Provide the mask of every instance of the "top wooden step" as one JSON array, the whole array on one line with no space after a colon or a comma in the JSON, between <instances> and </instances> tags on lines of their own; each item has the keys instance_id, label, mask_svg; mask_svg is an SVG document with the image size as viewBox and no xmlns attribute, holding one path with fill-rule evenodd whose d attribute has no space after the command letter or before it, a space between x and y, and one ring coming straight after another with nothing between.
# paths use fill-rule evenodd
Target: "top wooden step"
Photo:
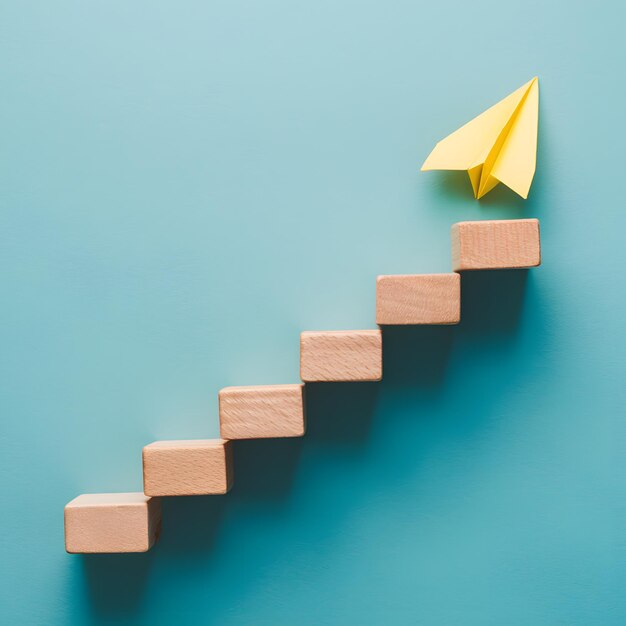
<instances>
[{"instance_id":1,"label":"top wooden step","mask_svg":"<svg viewBox=\"0 0 626 626\"><path fill-rule=\"evenodd\" d=\"M514 220L493 220L458 222L451 227L452 259L453 271L504 269L521 269L539 266L541 262L539 220L535 219L518 219Z\"/></svg>"}]
</instances>

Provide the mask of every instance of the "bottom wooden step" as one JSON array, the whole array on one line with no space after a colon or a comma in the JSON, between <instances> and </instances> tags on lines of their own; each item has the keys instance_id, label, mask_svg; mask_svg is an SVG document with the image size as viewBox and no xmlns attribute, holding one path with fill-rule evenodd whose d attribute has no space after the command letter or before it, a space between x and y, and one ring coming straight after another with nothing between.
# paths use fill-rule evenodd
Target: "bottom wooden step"
<instances>
[{"instance_id":1,"label":"bottom wooden step","mask_svg":"<svg viewBox=\"0 0 626 626\"><path fill-rule=\"evenodd\" d=\"M66 551L70 553L118 553L145 552L150 549L157 539L160 531L161 517L160 499L146 496L142 493L107 493L105 494L82 494L67 504L64 511Z\"/></svg>"}]
</instances>

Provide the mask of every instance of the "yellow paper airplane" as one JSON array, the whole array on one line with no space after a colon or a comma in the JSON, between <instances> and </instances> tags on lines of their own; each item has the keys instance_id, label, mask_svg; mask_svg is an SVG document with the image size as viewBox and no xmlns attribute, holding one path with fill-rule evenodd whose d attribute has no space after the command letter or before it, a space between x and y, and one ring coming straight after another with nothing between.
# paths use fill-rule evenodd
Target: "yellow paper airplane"
<instances>
[{"instance_id":1,"label":"yellow paper airplane","mask_svg":"<svg viewBox=\"0 0 626 626\"><path fill-rule=\"evenodd\" d=\"M537 76L530 81L438 143L423 164L422 171L435 170L467 170L476 198L481 198L501 181L523 198L527 198L536 167L536 157L539 89Z\"/></svg>"}]
</instances>

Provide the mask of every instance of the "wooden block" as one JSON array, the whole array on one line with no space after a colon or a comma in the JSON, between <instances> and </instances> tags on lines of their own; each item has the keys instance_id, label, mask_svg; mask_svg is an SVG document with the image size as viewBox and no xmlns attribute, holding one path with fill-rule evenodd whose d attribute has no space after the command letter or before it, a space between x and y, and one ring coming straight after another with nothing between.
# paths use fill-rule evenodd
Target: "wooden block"
<instances>
[{"instance_id":1,"label":"wooden block","mask_svg":"<svg viewBox=\"0 0 626 626\"><path fill-rule=\"evenodd\" d=\"M143 447L143 467L144 493L148 496L183 496L217 494L223 494L229 491L232 485L232 448L230 442L219 439L209 440L158 441Z\"/></svg>"},{"instance_id":2,"label":"wooden block","mask_svg":"<svg viewBox=\"0 0 626 626\"><path fill-rule=\"evenodd\" d=\"M296 437L304 435L305 429L305 422L303 397L304 385L300 384L278 385L222 388L219 393L219 409L221 437L225 439L242 439Z\"/></svg>"},{"instance_id":3,"label":"wooden block","mask_svg":"<svg viewBox=\"0 0 626 626\"><path fill-rule=\"evenodd\" d=\"M382 334L380 330L364 330L362 331L350 331L302 332L300 340L300 375L303 382L344 381L377 381L382 379Z\"/></svg>"},{"instance_id":4,"label":"wooden block","mask_svg":"<svg viewBox=\"0 0 626 626\"><path fill-rule=\"evenodd\" d=\"M112 553L145 552L156 542L160 530L161 512L159 499L147 497L142 493L108 493L104 494L82 494L67 504L64 511L65 525L65 539L66 551L70 553Z\"/></svg>"},{"instance_id":5,"label":"wooden block","mask_svg":"<svg viewBox=\"0 0 626 626\"><path fill-rule=\"evenodd\" d=\"M379 276L377 280L376 299L376 320L378 325L417 325L428 324L435 325L460 323L460 276L454 272L444 274L396 275Z\"/></svg>"},{"instance_id":6,"label":"wooden block","mask_svg":"<svg viewBox=\"0 0 626 626\"><path fill-rule=\"evenodd\" d=\"M515 220L491 220L462 222L454 224L451 229L452 257L453 271L499 269L514 269L535 267L541 264L539 220L535 219L519 219Z\"/></svg>"}]
</instances>

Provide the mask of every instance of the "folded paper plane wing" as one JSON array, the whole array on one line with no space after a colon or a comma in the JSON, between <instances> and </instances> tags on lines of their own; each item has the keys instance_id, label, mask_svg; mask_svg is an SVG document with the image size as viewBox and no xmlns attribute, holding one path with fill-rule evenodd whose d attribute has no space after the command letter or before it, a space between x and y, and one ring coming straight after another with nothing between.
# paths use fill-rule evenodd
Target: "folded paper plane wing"
<instances>
[{"instance_id":1,"label":"folded paper plane wing","mask_svg":"<svg viewBox=\"0 0 626 626\"><path fill-rule=\"evenodd\" d=\"M422 171L433 170L467 170L476 198L481 198L501 181L523 198L527 198L536 167L537 128L538 124L538 77L530 81L437 144L422 166Z\"/></svg>"}]
</instances>

